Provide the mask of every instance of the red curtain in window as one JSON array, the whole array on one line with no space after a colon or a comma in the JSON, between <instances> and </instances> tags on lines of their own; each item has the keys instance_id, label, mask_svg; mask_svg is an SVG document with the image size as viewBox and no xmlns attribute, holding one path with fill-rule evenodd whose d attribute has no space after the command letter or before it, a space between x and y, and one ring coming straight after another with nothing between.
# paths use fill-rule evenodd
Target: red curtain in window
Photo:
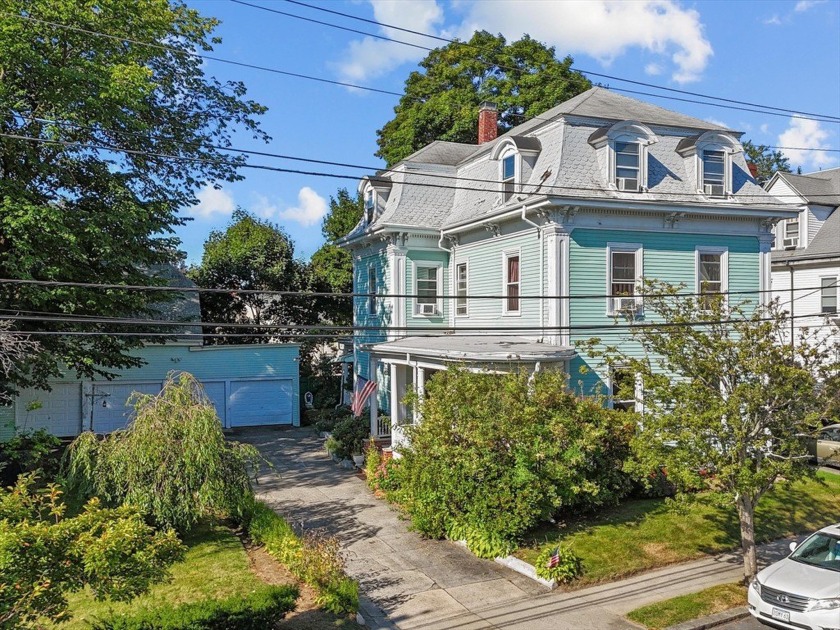
<instances>
[{"instance_id":1,"label":"red curtain in window","mask_svg":"<svg viewBox=\"0 0 840 630\"><path fill-rule=\"evenodd\" d=\"M512 256L507 259L507 311L519 311L519 256Z\"/></svg>"}]
</instances>

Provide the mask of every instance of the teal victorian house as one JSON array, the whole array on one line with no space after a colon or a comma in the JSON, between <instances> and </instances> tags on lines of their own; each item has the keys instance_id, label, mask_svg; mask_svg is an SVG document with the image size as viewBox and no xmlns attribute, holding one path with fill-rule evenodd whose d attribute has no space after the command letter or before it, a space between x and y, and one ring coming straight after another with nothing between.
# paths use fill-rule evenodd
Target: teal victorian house
<instances>
[{"instance_id":1,"label":"teal victorian house","mask_svg":"<svg viewBox=\"0 0 840 630\"><path fill-rule=\"evenodd\" d=\"M416 420L402 403L405 393L414 388L422 397L429 374L455 363L477 369L563 369L570 374L570 386L585 393L601 388L608 394L620 375L603 373L574 343L602 333L585 326L615 326L619 320L644 319L644 305L638 294L642 277L687 285L691 291L754 292L753 301L769 291L774 223L795 214L755 183L745 161L739 132L594 87L497 137L497 111L491 103L480 107L478 145L435 141L392 167L362 180L358 188L365 198L365 214L354 230L339 242L353 255L355 303L355 377L375 380L379 385L371 405L371 430L384 437L392 428L378 416L390 415L395 444L401 440L400 425ZM639 404L641 393L632 401L611 400L616 407ZM588 364L592 369L583 377L579 368Z\"/></svg>"}]
</instances>

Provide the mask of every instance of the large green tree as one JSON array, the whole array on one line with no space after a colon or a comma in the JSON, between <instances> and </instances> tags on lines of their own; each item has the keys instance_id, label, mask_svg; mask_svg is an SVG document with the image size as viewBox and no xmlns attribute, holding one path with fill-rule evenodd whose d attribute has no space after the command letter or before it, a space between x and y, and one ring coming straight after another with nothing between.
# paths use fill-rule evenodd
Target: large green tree
<instances>
[{"instance_id":1,"label":"large green tree","mask_svg":"<svg viewBox=\"0 0 840 630\"><path fill-rule=\"evenodd\" d=\"M743 142L743 146L747 161L755 164L757 168L757 181L762 184L769 180L775 172L791 172L788 158L779 150L773 150L768 145L756 144L748 140Z\"/></svg>"},{"instance_id":2,"label":"large green tree","mask_svg":"<svg viewBox=\"0 0 840 630\"><path fill-rule=\"evenodd\" d=\"M271 293L278 291L300 292L308 288L307 267L295 259L293 241L279 226L257 218L241 209L235 212L226 230L213 230L205 243L201 265L189 271L190 276L201 288L228 289L225 293L201 293L202 320L215 324L205 330L214 333L259 333L260 336L241 338L216 338L216 343L256 343L269 341L282 331L259 327L266 324L291 325L298 323L310 323L312 303L306 304L299 295L279 295ZM242 323L253 324L254 328L225 327L225 323ZM265 291L265 293L245 293L241 291Z\"/></svg>"},{"instance_id":3,"label":"large green tree","mask_svg":"<svg viewBox=\"0 0 840 630\"><path fill-rule=\"evenodd\" d=\"M405 92L395 109L395 117L377 131L379 149L376 155L385 159L390 166L436 139L473 144L477 141L478 106L484 101L495 102L499 109L499 131L503 132L590 88L591 82L578 72L571 69L573 58L556 59L554 47L548 47L526 35L522 39L508 44L504 37L478 30L468 42L455 42L432 51L420 62L421 70L412 72L406 81Z\"/></svg>"},{"instance_id":4,"label":"large green tree","mask_svg":"<svg viewBox=\"0 0 840 630\"><path fill-rule=\"evenodd\" d=\"M597 338L584 344L591 356L600 357L609 368L637 377L621 379L621 398L635 399L637 384L642 386L643 417L632 444L637 472L644 474L663 468L679 489L708 488L737 514L744 557L744 574L747 579L756 574L755 515L759 500L777 483L789 483L809 473L807 452L803 435L812 431L825 407L822 399L828 392L820 384L838 373L837 349L820 330L804 330L794 340L784 338L790 324L789 317L775 302L766 307L730 297L680 295L684 288L649 281L645 287L645 323L631 328L631 338L641 346L641 354L629 344L603 346Z\"/></svg>"},{"instance_id":5,"label":"large green tree","mask_svg":"<svg viewBox=\"0 0 840 630\"><path fill-rule=\"evenodd\" d=\"M236 180L241 159L211 147L227 144L237 128L263 140L256 118L265 108L246 98L242 82L221 83L208 75L193 51L208 51L220 41L211 35L218 22L179 2L163 0L0 0L0 169L0 278L116 284L159 285L147 270L175 259L178 245L172 230L185 221L178 212L196 203L195 191L210 182ZM0 304L6 313L18 312L15 329L37 333L46 330L70 332L128 330L124 327L63 322L34 322L21 319L34 311L111 317L144 314L165 296L158 292L0 284ZM0 386L44 385L63 363L82 376L101 375L139 363L126 352L141 343L138 338L110 336L34 336L40 343L39 353L9 374L3 374Z\"/></svg>"},{"instance_id":6,"label":"large green tree","mask_svg":"<svg viewBox=\"0 0 840 630\"><path fill-rule=\"evenodd\" d=\"M322 232L326 242L311 258L312 279L319 290L337 293L350 293L353 287L352 268L352 257L349 252L335 245L335 241L349 233L360 220L363 212L363 200L358 196L352 197L346 188L338 189L336 196L330 198L329 212L324 218L322 224ZM352 301L345 296L325 301L325 314L328 320L339 325L345 325L352 322Z\"/></svg>"}]
</instances>

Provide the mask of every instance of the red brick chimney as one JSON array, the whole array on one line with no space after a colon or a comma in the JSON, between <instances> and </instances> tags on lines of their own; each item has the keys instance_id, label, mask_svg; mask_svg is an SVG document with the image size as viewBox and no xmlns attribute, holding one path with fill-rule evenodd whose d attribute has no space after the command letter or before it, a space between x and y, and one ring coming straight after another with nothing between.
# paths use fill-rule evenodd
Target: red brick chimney
<instances>
[{"instance_id":1,"label":"red brick chimney","mask_svg":"<svg viewBox=\"0 0 840 630\"><path fill-rule=\"evenodd\" d=\"M753 179L757 179L758 177L758 169L756 164L752 162L747 162L747 165Z\"/></svg>"},{"instance_id":2,"label":"red brick chimney","mask_svg":"<svg viewBox=\"0 0 840 630\"><path fill-rule=\"evenodd\" d=\"M479 110L478 131L478 144L482 144L496 139L498 130L498 112L496 104L491 102L483 102L480 106Z\"/></svg>"}]
</instances>

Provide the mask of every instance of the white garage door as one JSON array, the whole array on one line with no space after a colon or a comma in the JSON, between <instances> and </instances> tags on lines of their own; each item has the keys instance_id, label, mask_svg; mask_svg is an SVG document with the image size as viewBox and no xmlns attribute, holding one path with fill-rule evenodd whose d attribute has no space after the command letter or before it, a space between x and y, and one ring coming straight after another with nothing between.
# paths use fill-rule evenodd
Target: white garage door
<instances>
[{"instance_id":1,"label":"white garage door","mask_svg":"<svg viewBox=\"0 0 840 630\"><path fill-rule=\"evenodd\" d=\"M16 400L15 418L18 430L38 429L43 428L58 436L74 436L79 434L82 424L82 406L81 385L77 383L53 383L50 391L29 389L22 391Z\"/></svg>"},{"instance_id":2,"label":"white garage door","mask_svg":"<svg viewBox=\"0 0 840 630\"><path fill-rule=\"evenodd\" d=\"M99 433L107 433L119 429L125 428L129 421L134 408L126 403L133 392L139 392L145 394L158 394L162 388L160 383L121 383L94 384L92 403L93 417L93 431Z\"/></svg>"},{"instance_id":3,"label":"white garage door","mask_svg":"<svg viewBox=\"0 0 840 630\"><path fill-rule=\"evenodd\" d=\"M214 406L223 427L226 426L225 382L210 382L204 381L202 384L208 397Z\"/></svg>"},{"instance_id":4,"label":"white garage door","mask_svg":"<svg viewBox=\"0 0 840 630\"><path fill-rule=\"evenodd\" d=\"M284 424L293 424L293 405L294 401L292 380L288 379L274 379L272 380L243 380L230 382L230 392L228 404L228 412L229 426L234 427Z\"/></svg>"}]
</instances>

